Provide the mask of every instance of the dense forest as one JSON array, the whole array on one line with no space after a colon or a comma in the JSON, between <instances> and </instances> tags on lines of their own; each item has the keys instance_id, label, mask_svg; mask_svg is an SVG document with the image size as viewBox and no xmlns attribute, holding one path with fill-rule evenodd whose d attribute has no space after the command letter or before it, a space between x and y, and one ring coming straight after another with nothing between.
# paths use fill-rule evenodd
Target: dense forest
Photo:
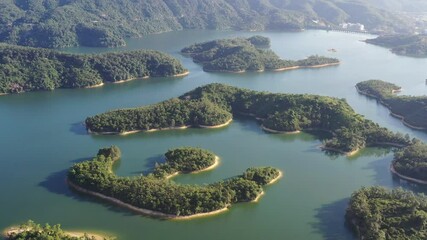
<instances>
[{"instance_id":1,"label":"dense forest","mask_svg":"<svg viewBox=\"0 0 427 240\"><path fill-rule=\"evenodd\" d=\"M399 150L395 152L394 156L394 160L392 163L393 168L398 174L419 180L423 181L427 181L427 145L419 141L415 140L411 145L405 148Z\"/></svg>"},{"instance_id":2,"label":"dense forest","mask_svg":"<svg viewBox=\"0 0 427 240\"><path fill-rule=\"evenodd\" d=\"M372 240L416 239L427 239L427 199L425 195L417 195L412 192L401 189L388 190L382 187L370 187L360 189L352 194L345 216L347 222L359 239Z\"/></svg>"},{"instance_id":3,"label":"dense forest","mask_svg":"<svg viewBox=\"0 0 427 240\"><path fill-rule=\"evenodd\" d=\"M135 78L150 77L173 76L177 74L181 74L187 71L178 60L166 54L160 52L148 50L139 50L135 51L87 55L68 54L46 49L40 49L28 47L22 47L0 44L0 94L5 93L15 93L40 90L52 90L58 88L78 88L94 86L107 82L113 82Z\"/></svg>"},{"instance_id":4,"label":"dense forest","mask_svg":"<svg viewBox=\"0 0 427 240\"><path fill-rule=\"evenodd\" d=\"M400 55L410 56L417 57L427 57L427 35L383 35L385 36L380 36L374 39L370 39L364 40L368 43L385 47L390 48L393 53Z\"/></svg>"},{"instance_id":5,"label":"dense forest","mask_svg":"<svg viewBox=\"0 0 427 240\"><path fill-rule=\"evenodd\" d=\"M216 157L213 153L203 149L187 147L172 149L166 152L165 156L166 162L161 164L157 164L153 172L156 177L167 177L176 173L188 173L200 171L209 167L215 164Z\"/></svg>"},{"instance_id":6,"label":"dense forest","mask_svg":"<svg viewBox=\"0 0 427 240\"><path fill-rule=\"evenodd\" d=\"M26 223L22 224L15 229L7 231L10 232L5 235L7 240L94 240L99 239L100 236L96 237L92 235L92 236L86 233L81 236L73 236L77 234L70 234L62 230L59 224L52 226L48 224L42 226L30 220ZM114 238L109 237L102 239L109 240L113 240Z\"/></svg>"},{"instance_id":7,"label":"dense forest","mask_svg":"<svg viewBox=\"0 0 427 240\"><path fill-rule=\"evenodd\" d=\"M381 7L374 6L369 1L363 0L289 0L285 1L271 0L189 0L185 1L167 0L111 0L107 1L77 0L0 0L0 41L20 45L51 48L74 46L79 45L109 47L121 46L125 44L124 38L131 37L140 37L146 34L185 29L217 29L270 30L300 30L304 28L324 28L346 22L363 23L370 32L406 32L412 30L414 25L413 20L385 10Z\"/></svg>"},{"instance_id":8,"label":"dense forest","mask_svg":"<svg viewBox=\"0 0 427 240\"><path fill-rule=\"evenodd\" d=\"M189 147L169 150L166 154L167 161L162 164L157 164L153 172L145 176L143 175L132 177L118 177L112 171L112 165L121 157L120 149L112 145L112 147L99 150L98 154L94 159L75 164L69 171L68 179L71 183L87 190L103 194L139 208L151 210L169 215L162 217L172 217L187 216L202 213L207 213L225 208L234 203L251 201L256 199L263 191L262 186L280 176L280 171L274 168L267 167L261 168L250 168L242 175L208 185L183 185L167 180L167 176L177 171L188 172L201 169L212 164L213 153L208 151ZM189 162L185 161L188 157Z\"/></svg>"},{"instance_id":9,"label":"dense forest","mask_svg":"<svg viewBox=\"0 0 427 240\"><path fill-rule=\"evenodd\" d=\"M225 123L235 115L243 114L253 116L259 119L266 128L279 131L291 131L317 129L325 130L331 132L333 137L324 143L326 147L346 152L350 152L369 145L389 143L400 145L407 145L410 141L409 137L394 133L380 126L358 114L342 99L313 95L277 94L247 90L220 84L209 84L189 92L178 98L174 98L157 104L135 108L112 111L86 118L86 126L89 131L96 133L120 133L137 130L164 129L177 126L219 125Z\"/></svg>"},{"instance_id":10,"label":"dense forest","mask_svg":"<svg viewBox=\"0 0 427 240\"><path fill-rule=\"evenodd\" d=\"M400 91L401 88L391 83L379 80L369 80L367 81L361 82L356 85L359 92L364 95L378 99L382 104L389 108L393 115L394 116L402 119L405 125L415 129L426 130L427 128L427 96L398 96L393 93Z\"/></svg>"},{"instance_id":11,"label":"dense forest","mask_svg":"<svg viewBox=\"0 0 427 240\"><path fill-rule=\"evenodd\" d=\"M313 67L339 63L339 59L316 56L312 56L306 59L297 61L280 59L271 49L264 49L270 45L270 39L262 36L254 36L246 39L240 38L215 40L202 43L198 43L185 48L180 51L184 54L191 56L194 62L202 64L204 71L219 72L236 72L253 71L276 70L282 70L300 67Z\"/></svg>"}]
</instances>

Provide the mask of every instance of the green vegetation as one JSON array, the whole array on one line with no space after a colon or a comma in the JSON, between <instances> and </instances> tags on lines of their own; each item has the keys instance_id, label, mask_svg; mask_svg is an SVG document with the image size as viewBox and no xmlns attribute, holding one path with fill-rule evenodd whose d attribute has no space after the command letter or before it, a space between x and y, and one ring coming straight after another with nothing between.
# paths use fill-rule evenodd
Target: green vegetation
<instances>
[{"instance_id":1,"label":"green vegetation","mask_svg":"<svg viewBox=\"0 0 427 240\"><path fill-rule=\"evenodd\" d=\"M233 203L251 201L257 198L262 192L262 186L275 176L279 176L279 170L271 168L248 169L243 175L212 184L199 186L178 184L167 180L167 176L177 171L188 172L197 171L210 166L216 157L211 153L205 150L192 148L182 148L170 150L166 153L167 163L157 165L151 174L132 177L118 177L112 171L112 166L120 157L120 151L117 147L113 146L109 148L101 149L94 159L75 164L68 172L68 179L71 183L87 190L103 194L139 208L151 210L166 214L170 217L187 216L202 213L207 213L226 208Z\"/></svg>"},{"instance_id":2,"label":"green vegetation","mask_svg":"<svg viewBox=\"0 0 427 240\"><path fill-rule=\"evenodd\" d=\"M215 164L216 160L216 156L212 153L208 151L203 149L187 147L182 147L184 148L179 148L170 150L165 154L166 162L162 164L157 164L154 170L153 174L158 177L166 177L175 173L181 172L184 173L188 173L200 171L209 167Z\"/></svg>"},{"instance_id":3,"label":"green vegetation","mask_svg":"<svg viewBox=\"0 0 427 240\"><path fill-rule=\"evenodd\" d=\"M409 138L400 134L396 134L370 121L355 113L351 107L342 99L312 95L277 94L247 90L220 84L209 84L189 92L178 98L174 98L154 105L130 109L116 110L86 118L86 126L89 131L96 133L120 133L137 130L164 129L176 126L220 125L226 122L234 115L243 114L252 116L261 119L263 126L270 129L280 131L289 131L319 129L331 132L333 137L324 143L326 147L346 152L350 152L369 145L390 143L400 145L405 145L409 143Z\"/></svg>"},{"instance_id":4,"label":"green vegetation","mask_svg":"<svg viewBox=\"0 0 427 240\"><path fill-rule=\"evenodd\" d=\"M393 115L402 119L404 124L412 128L417 129L423 130L427 129L427 96L421 96L417 97L413 96L397 96L393 94L401 89L399 86L379 80L370 80L369 81L359 82L356 86L359 92L364 95L378 99L382 104L389 108Z\"/></svg>"},{"instance_id":5,"label":"green vegetation","mask_svg":"<svg viewBox=\"0 0 427 240\"><path fill-rule=\"evenodd\" d=\"M186 71L179 61L166 54L155 51L147 50L89 55L80 55L63 53L51 50L12 46L0 44L0 93L15 93L39 90L52 90L56 88L78 88L94 86L98 85L104 82L114 82L134 78L150 77L171 76L183 73Z\"/></svg>"},{"instance_id":6,"label":"green vegetation","mask_svg":"<svg viewBox=\"0 0 427 240\"><path fill-rule=\"evenodd\" d=\"M394 169L398 174L419 180L423 181L427 181L427 145L419 141L414 141L411 145L405 148L399 150L395 152L394 159L392 165Z\"/></svg>"},{"instance_id":7,"label":"green vegetation","mask_svg":"<svg viewBox=\"0 0 427 240\"><path fill-rule=\"evenodd\" d=\"M284 70L288 68L299 67L310 67L327 64L335 64L339 63L339 59L316 56L312 56L306 59L297 61L287 60L282 60L273 51L259 47L268 47L270 43L270 39L260 36L254 36L246 39L241 38L216 40L192 45L181 50L182 53L191 56L194 62L202 64L205 71L234 72L273 70Z\"/></svg>"},{"instance_id":8,"label":"green vegetation","mask_svg":"<svg viewBox=\"0 0 427 240\"><path fill-rule=\"evenodd\" d=\"M399 55L403 55L417 57L427 57L427 35L386 35L384 36L380 36L374 39L367 39L366 42L372 44L390 48L392 52Z\"/></svg>"},{"instance_id":9,"label":"green vegetation","mask_svg":"<svg viewBox=\"0 0 427 240\"><path fill-rule=\"evenodd\" d=\"M19 226L19 227L7 230L6 237L7 240L68 240L87 240L114 239L112 238L105 238L98 236L90 236L89 234L85 233L80 236L73 236L77 234L71 234L62 230L60 225L49 226L51 225L45 223L45 226L42 226L30 220L28 222Z\"/></svg>"},{"instance_id":10,"label":"green vegetation","mask_svg":"<svg viewBox=\"0 0 427 240\"><path fill-rule=\"evenodd\" d=\"M391 191L381 187L370 187L361 189L352 194L346 214L346 221L360 239L373 240L412 239L427 239L427 229L426 225L427 219L427 199L425 195L417 195L411 192L400 189L396 189Z\"/></svg>"},{"instance_id":11,"label":"green vegetation","mask_svg":"<svg viewBox=\"0 0 427 240\"><path fill-rule=\"evenodd\" d=\"M363 24L371 31L407 31L413 26L412 21L394 14L372 6L369 2L346 0L335 1L317 0L289 0L285 1L269 0L258 1L246 0L239 1L231 0L192 0L182 1L160 0L142 1L122 0L96 1L85 0L2 0L0 4L0 41L14 44L38 47L55 48L81 45L88 46L112 47L124 45L124 37L140 37L147 34L186 29L219 29L270 30L300 30L304 28L324 28L330 25L335 26L344 22L359 22Z\"/></svg>"}]
</instances>

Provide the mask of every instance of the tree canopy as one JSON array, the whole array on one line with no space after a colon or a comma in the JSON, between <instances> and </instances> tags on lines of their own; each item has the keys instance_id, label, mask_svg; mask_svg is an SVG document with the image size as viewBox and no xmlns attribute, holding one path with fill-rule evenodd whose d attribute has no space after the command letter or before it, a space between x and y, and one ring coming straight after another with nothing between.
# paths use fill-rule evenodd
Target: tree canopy
<instances>
[{"instance_id":1,"label":"tree canopy","mask_svg":"<svg viewBox=\"0 0 427 240\"><path fill-rule=\"evenodd\" d=\"M395 152L394 156L394 160L392 164L396 172L405 176L424 181L427 181L427 145L419 141L415 140L411 145L405 148L399 150Z\"/></svg>"},{"instance_id":2,"label":"tree canopy","mask_svg":"<svg viewBox=\"0 0 427 240\"><path fill-rule=\"evenodd\" d=\"M305 28L324 28L330 26L336 26L345 22L359 22L365 25L369 31L405 32L413 28L413 22L409 19L373 6L370 2L345 0L341 1L311 0L289 0L285 1L269 0L244 0L240 1L230 0L189 0L185 1L167 0L111 0L107 1L79 0L2 0L0 4L0 41L14 44L38 47L55 48L81 45L86 46L114 47L125 45L124 37L139 37L147 34L186 29L231 29L258 30L301 30Z\"/></svg>"},{"instance_id":3,"label":"tree canopy","mask_svg":"<svg viewBox=\"0 0 427 240\"><path fill-rule=\"evenodd\" d=\"M417 195L412 192L401 189L388 190L382 187L370 187L360 189L352 194L346 213L346 221L353 230L359 239L374 240L414 239L427 239L427 199L425 195Z\"/></svg>"},{"instance_id":4,"label":"tree canopy","mask_svg":"<svg viewBox=\"0 0 427 240\"><path fill-rule=\"evenodd\" d=\"M177 171L187 173L204 169L213 164L215 157L214 153L201 149L187 147L169 150L166 154L166 162L162 164L157 164L152 173L133 177L118 177L112 171L112 166L120 157L120 150L115 146L99 150L97 157L91 160L78 163L69 169L68 180L74 184L87 190L109 196L136 207L155 211L166 214L170 217L188 216L200 213L207 213L225 208L234 203L255 200L262 192L262 186L281 174L278 169L270 168L250 168L242 175L208 185L188 185L178 184L166 178Z\"/></svg>"},{"instance_id":5,"label":"tree canopy","mask_svg":"<svg viewBox=\"0 0 427 240\"><path fill-rule=\"evenodd\" d=\"M90 234L85 233L81 236L73 236L76 234L71 234L66 232L62 230L61 226L59 224L52 226L48 224L42 226L30 220L29 221L21 225L17 228L7 233L6 239L9 240L93 240L98 239L94 236L90 236ZM107 239L112 240L115 238L108 237L103 239Z\"/></svg>"},{"instance_id":6,"label":"tree canopy","mask_svg":"<svg viewBox=\"0 0 427 240\"><path fill-rule=\"evenodd\" d=\"M403 55L417 57L427 57L427 35L405 35L399 34L397 35L383 35L378 37L374 39L367 39L366 42L372 44L390 48L392 52L399 55Z\"/></svg>"},{"instance_id":7,"label":"tree canopy","mask_svg":"<svg viewBox=\"0 0 427 240\"><path fill-rule=\"evenodd\" d=\"M400 145L407 145L410 141L401 134L394 133L386 129L356 113L343 99L305 94L276 94L264 92L258 92L220 84L209 84L184 94L178 98L174 98L157 104L135 108L110 111L87 118L85 122L88 130L94 133L120 133L138 130L165 129L178 126L220 125L231 119L233 115L245 114L258 118L266 128L278 131L292 131L310 129L319 129L331 132L333 136L325 142L326 147L346 152L350 152L371 145L389 143Z\"/></svg>"},{"instance_id":8,"label":"tree canopy","mask_svg":"<svg viewBox=\"0 0 427 240\"><path fill-rule=\"evenodd\" d=\"M407 126L417 129L426 130L427 128L427 96L398 96L393 93L400 91L401 88L397 85L380 80L369 80L367 81L361 82L356 85L358 92L367 96L375 98L379 100L379 102L388 107L393 114L398 117L402 119Z\"/></svg>"},{"instance_id":9,"label":"tree canopy","mask_svg":"<svg viewBox=\"0 0 427 240\"><path fill-rule=\"evenodd\" d=\"M234 72L273 70L278 70L295 67L308 67L319 66L327 64L335 64L340 63L338 59L319 56L311 56L306 59L297 61L280 59L272 50L265 48L270 46L270 40L262 36L254 36L246 39L240 38L215 40L202 43L198 43L182 49L181 52L192 57L194 62L202 64L205 71Z\"/></svg>"},{"instance_id":10,"label":"tree canopy","mask_svg":"<svg viewBox=\"0 0 427 240\"><path fill-rule=\"evenodd\" d=\"M187 71L178 60L166 54L157 51L147 50L142 50L123 52L86 55L69 54L51 50L26 47L22 47L0 44L0 93L14 93L41 90L52 90L56 88L78 88L94 86L106 82L114 82L134 78L151 77L172 76L183 73Z\"/></svg>"}]
</instances>

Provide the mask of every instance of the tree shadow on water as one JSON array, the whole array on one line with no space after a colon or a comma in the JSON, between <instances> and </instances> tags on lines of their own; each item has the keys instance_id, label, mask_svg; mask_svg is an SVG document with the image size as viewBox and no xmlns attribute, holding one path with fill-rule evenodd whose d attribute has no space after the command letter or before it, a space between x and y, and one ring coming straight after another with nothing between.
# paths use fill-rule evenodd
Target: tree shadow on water
<instances>
[{"instance_id":1,"label":"tree shadow on water","mask_svg":"<svg viewBox=\"0 0 427 240\"><path fill-rule=\"evenodd\" d=\"M85 126L83 122L79 122L75 123L72 123L70 126L69 130L73 133L79 135L88 135L88 133Z\"/></svg>"},{"instance_id":2,"label":"tree shadow on water","mask_svg":"<svg viewBox=\"0 0 427 240\"><path fill-rule=\"evenodd\" d=\"M150 173L152 173L157 163L158 164L165 163L166 161L165 156L161 154L159 154L159 155L147 158L147 159L145 162L144 166L146 170L132 172L132 174L141 175L141 174L146 176L147 175Z\"/></svg>"},{"instance_id":3,"label":"tree shadow on water","mask_svg":"<svg viewBox=\"0 0 427 240\"><path fill-rule=\"evenodd\" d=\"M326 204L317 209L315 217L319 221L310 225L314 228L315 233L321 234L324 240L352 240L357 238L352 234L350 229L346 226L345 221L345 212L349 200L350 199L346 198L329 204Z\"/></svg>"},{"instance_id":4,"label":"tree shadow on water","mask_svg":"<svg viewBox=\"0 0 427 240\"><path fill-rule=\"evenodd\" d=\"M135 216L139 215L129 210L125 209L105 200L100 199L96 197L81 193L73 189L68 185L67 180L68 168L51 174L45 178L42 182L38 183L38 186L44 188L50 192L56 194L71 198L80 202L92 203L96 203L101 204L109 210L123 215L124 216ZM75 160L71 161L74 163L85 161L91 158L82 158Z\"/></svg>"}]
</instances>

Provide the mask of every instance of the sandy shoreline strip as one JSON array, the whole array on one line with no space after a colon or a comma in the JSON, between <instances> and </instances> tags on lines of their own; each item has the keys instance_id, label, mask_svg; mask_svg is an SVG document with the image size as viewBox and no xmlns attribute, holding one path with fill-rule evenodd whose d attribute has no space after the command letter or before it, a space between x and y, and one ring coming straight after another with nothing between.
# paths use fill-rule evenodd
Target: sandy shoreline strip
<instances>
[{"instance_id":1,"label":"sandy shoreline strip","mask_svg":"<svg viewBox=\"0 0 427 240\"><path fill-rule=\"evenodd\" d=\"M73 237L83 237L85 234L89 236L90 238L94 238L96 240L103 240L107 238L106 236L101 236L103 235L88 232L72 231L65 231L64 229L64 233L68 236ZM8 228L3 231L3 236L7 239L11 234L15 234L20 233L24 231L31 230L29 229L22 229L18 226L13 226Z\"/></svg>"},{"instance_id":2,"label":"sandy shoreline strip","mask_svg":"<svg viewBox=\"0 0 427 240\"><path fill-rule=\"evenodd\" d=\"M211 129L220 128L224 127L228 125L232 122L233 119L229 119L228 121L222 124L211 126L204 125L200 125L197 127L202 128Z\"/></svg>"},{"instance_id":3,"label":"sandy shoreline strip","mask_svg":"<svg viewBox=\"0 0 427 240\"><path fill-rule=\"evenodd\" d=\"M326 150L328 150L341 153L346 155L347 156L352 156L356 154L360 149L357 149L350 152L346 152L339 149L329 147L321 146L321 149Z\"/></svg>"},{"instance_id":4,"label":"sandy shoreline strip","mask_svg":"<svg viewBox=\"0 0 427 240\"><path fill-rule=\"evenodd\" d=\"M96 88L104 86L104 85L103 81L102 83L90 86L84 87L85 89Z\"/></svg>"},{"instance_id":5,"label":"sandy shoreline strip","mask_svg":"<svg viewBox=\"0 0 427 240\"><path fill-rule=\"evenodd\" d=\"M89 129L87 129L87 130L89 134L98 135L123 135L123 136L140 132L153 132L167 130L175 130L186 129L193 126L189 125L187 126L172 127L156 129L142 130L137 130L122 132L93 132Z\"/></svg>"},{"instance_id":6,"label":"sandy shoreline strip","mask_svg":"<svg viewBox=\"0 0 427 240\"><path fill-rule=\"evenodd\" d=\"M403 179L411 182L420 184L427 185L427 181L422 180L406 176L397 172L394 167L392 162L392 164L390 166L390 171L397 176Z\"/></svg>"},{"instance_id":7,"label":"sandy shoreline strip","mask_svg":"<svg viewBox=\"0 0 427 240\"><path fill-rule=\"evenodd\" d=\"M261 125L261 128L265 131L270 133L274 133L289 134L297 134L302 132L298 130L296 131L281 131L270 129L266 127L263 125Z\"/></svg>"},{"instance_id":8,"label":"sandy shoreline strip","mask_svg":"<svg viewBox=\"0 0 427 240\"><path fill-rule=\"evenodd\" d=\"M340 64L340 62L336 62L338 63L333 63L323 64L308 66L297 66L287 67L276 69L271 70L275 72L276 72L292 70L298 69L311 68L321 68L331 66L335 66Z\"/></svg>"},{"instance_id":9,"label":"sandy shoreline strip","mask_svg":"<svg viewBox=\"0 0 427 240\"><path fill-rule=\"evenodd\" d=\"M338 63L333 63L323 64L308 66L298 66L286 67L275 69L261 69L252 71L242 70L238 71L218 70L212 70L202 69L206 72L228 73L241 74L241 73L252 72L263 72L267 71L278 72L291 70L309 68L321 68L326 67L339 65L342 62L336 62Z\"/></svg>"},{"instance_id":10,"label":"sandy shoreline strip","mask_svg":"<svg viewBox=\"0 0 427 240\"><path fill-rule=\"evenodd\" d=\"M180 174L197 174L203 172L209 171L214 169L219 166L220 162L220 158L217 156L215 156L215 158L214 163L206 168L199 170L186 173L178 172L176 172L172 174L165 177L165 179L169 179L174 177Z\"/></svg>"},{"instance_id":11,"label":"sandy shoreline strip","mask_svg":"<svg viewBox=\"0 0 427 240\"><path fill-rule=\"evenodd\" d=\"M218 214L224 212L228 210L228 206L224 207L224 208L209 212L203 213L199 213L191 215L185 216L180 216L169 214L147 209L139 208L111 197L109 197L100 193L91 191L81 187L75 184L68 180L67 181L70 187L79 192L94 196L127 209L139 214L155 217L170 219L184 220L202 217L210 216Z\"/></svg>"},{"instance_id":12,"label":"sandy shoreline strip","mask_svg":"<svg viewBox=\"0 0 427 240\"><path fill-rule=\"evenodd\" d=\"M218 125L213 126L201 125L195 126L191 125L187 125L176 127L169 127L156 129L142 130L137 130L121 132L94 132L89 129L87 129L87 130L89 134L100 135L121 135L123 136L140 132L153 132L167 130L179 130L186 129L192 127L196 127L210 129L220 128L224 127L228 125L232 122L233 119L231 119L226 122L226 123Z\"/></svg>"},{"instance_id":13,"label":"sandy shoreline strip","mask_svg":"<svg viewBox=\"0 0 427 240\"><path fill-rule=\"evenodd\" d=\"M255 203L259 202L260 198L266 193L263 191L253 200L249 202Z\"/></svg>"},{"instance_id":14,"label":"sandy shoreline strip","mask_svg":"<svg viewBox=\"0 0 427 240\"><path fill-rule=\"evenodd\" d=\"M273 179L268 183L265 185L271 185L275 183L280 179L283 177L283 172L279 170L279 175L275 178Z\"/></svg>"},{"instance_id":15,"label":"sandy shoreline strip","mask_svg":"<svg viewBox=\"0 0 427 240\"><path fill-rule=\"evenodd\" d=\"M182 77L186 76L190 74L190 71L188 71L178 74L173 75L172 77Z\"/></svg>"}]
</instances>

